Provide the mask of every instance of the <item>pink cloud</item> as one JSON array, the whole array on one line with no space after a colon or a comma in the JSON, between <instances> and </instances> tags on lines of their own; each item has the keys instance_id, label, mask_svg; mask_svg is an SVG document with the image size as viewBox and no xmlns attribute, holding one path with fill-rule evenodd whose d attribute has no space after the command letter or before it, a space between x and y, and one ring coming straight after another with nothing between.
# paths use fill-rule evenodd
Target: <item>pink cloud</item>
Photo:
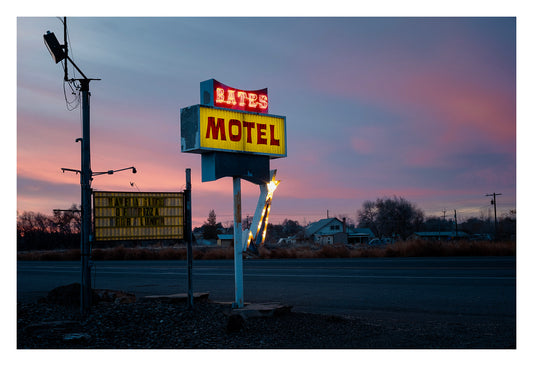
<instances>
[{"instance_id":1,"label":"pink cloud","mask_svg":"<svg viewBox=\"0 0 533 366\"><path fill-rule=\"evenodd\" d=\"M378 152L382 149L380 142L383 143L386 134L382 128L371 126L366 126L357 128L350 132L354 135L350 139L351 148L358 154L366 155L370 155Z\"/></svg>"},{"instance_id":2,"label":"pink cloud","mask_svg":"<svg viewBox=\"0 0 533 366\"><path fill-rule=\"evenodd\" d=\"M439 44L429 46L422 55L405 49L405 42L388 42L386 47L370 49L370 55L365 54L368 50L345 50L343 57L330 58L324 68L330 70L349 70L344 73L332 73L317 74L310 64L308 71L313 87L343 98L350 98L360 104L373 105L380 109L385 108L393 114L399 115L412 133L420 136L420 141L431 140L432 147L440 150L469 143L472 139L483 139L489 144L504 146L505 152L513 152L516 132L515 94L511 70L501 70L491 59L490 51L480 46L476 40L456 30L441 38ZM363 143L364 137L356 136L353 147L362 153L369 151L369 146Z\"/></svg>"}]
</instances>

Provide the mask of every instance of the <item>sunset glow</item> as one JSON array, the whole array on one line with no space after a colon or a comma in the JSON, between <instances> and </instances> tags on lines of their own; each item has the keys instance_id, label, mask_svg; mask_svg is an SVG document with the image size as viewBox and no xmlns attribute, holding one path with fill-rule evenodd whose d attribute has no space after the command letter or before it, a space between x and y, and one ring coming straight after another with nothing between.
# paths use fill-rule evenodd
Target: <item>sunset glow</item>
<instances>
[{"instance_id":1,"label":"sunset glow","mask_svg":"<svg viewBox=\"0 0 533 366\"><path fill-rule=\"evenodd\" d=\"M191 168L193 226L201 225L212 208L224 227L232 224L232 197L231 178L202 183L200 155L181 153L180 109L200 104L200 82L214 78L232 86L216 90L215 99L226 106L258 109L252 114L286 116L285 133L277 125L231 117L219 122L213 115L207 136L238 144L245 142L283 151L275 153L286 157L271 160L271 165L283 178L283 185L278 187L269 222L278 223L288 218L304 224L326 217L325 213L354 220L364 201L396 194L414 203L428 215L455 209L461 219L486 213L491 208L485 194L499 191L498 208L502 214L516 208L516 19L511 17L459 18L327 18L227 18L158 18L74 17L69 20L70 54L88 77L102 79L91 83L91 161L93 172L135 166L139 173L124 172L94 178L93 189L103 191L168 192L184 190L186 168ZM81 136L80 108L74 108L77 94L64 82L61 63L55 65L41 39L48 29L63 40L63 26L57 18L19 17L17 27L17 212L34 211L51 214L53 209L69 207L80 202L80 177L59 168L80 169L80 144L74 141ZM243 216L253 215L257 200L257 185L242 183ZM217 29L224 29L225 37L212 41Z\"/></svg>"}]
</instances>

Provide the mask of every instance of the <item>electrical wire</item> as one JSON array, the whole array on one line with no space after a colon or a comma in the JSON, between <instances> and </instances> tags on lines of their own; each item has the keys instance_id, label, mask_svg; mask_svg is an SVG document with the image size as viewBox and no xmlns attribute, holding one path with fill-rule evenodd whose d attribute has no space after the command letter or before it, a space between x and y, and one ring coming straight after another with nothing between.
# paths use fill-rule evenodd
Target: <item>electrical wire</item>
<instances>
[{"instance_id":1,"label":"electrical wire","mask_svg":"<svg viewBox=\"0 0 533 366\"><path fill-rule=\"evenodd\" d=\"M141 192L140 188L138 186L135 182L130 182L130 186L133 188L135 188L140 192Z\"/></svg>"},{"instance_id":2,"label":"electrical wire","mask_svg":"<svg viewBox=\"0 0 533 366\"><path fill-rule=\"evenodd\" d=\"M63 81L63 87L64 95L66 106L68 111L72 111L76 109L80 106L81 102L80 86L79 83L76 83L76 71L77 70L73 69L74 77L73 79ZM68 84L70 89L70 93L76 97L70 100L67 96L67 90L64 84ZM70 35L67 28L65 30L69 45L72 44L70 40ZM62 61L63 69L66 70L68 60L66 59ZM58 17L59 21L65 26L65 21L60 17ZM72 48L70 50L71 55L73 55Z\"/></svg>"},{"instance_id":3,"label":"electrical wire","mask_svg":"<svg viewBox=\"0 0 533 366\"><path fill-rule=\"evenodd\" d=\"M79 89L73 81L63 81L63 87L64 95L66 106L68 111L72 111L79 107L81 100ZM71 90L70 94L75 95L75 97L71 100L69 100L67 96L67 90L65 86L67 83Z\"/></svg>"}]
</instances>

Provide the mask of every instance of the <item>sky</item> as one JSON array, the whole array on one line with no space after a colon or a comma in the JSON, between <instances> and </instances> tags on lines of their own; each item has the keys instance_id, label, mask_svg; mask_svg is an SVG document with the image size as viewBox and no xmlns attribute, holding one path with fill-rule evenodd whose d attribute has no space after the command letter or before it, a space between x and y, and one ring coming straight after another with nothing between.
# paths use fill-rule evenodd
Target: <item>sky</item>
<instances>
[{"instance_id":1,"label":"sky","mask_svg":"<svg viewBox=\"0 0 533 366\"><path fill-rule=\"evenodd\" d=\"M498 215L507 214L517 206L517 46L516 17L235 17L67 17L70 56L87 77L102 79L91 83L91 159L93 172L136 166L138 174L128 171L95 177L92 187L98 190L137 191L179 191L185 188L185 168L192 168L192 206L194 226L202 225L212 208L225 226L233 224L232 179L227 177L214 182L201 182L201 155L181 153L179 112L182 108L200 103L200 82L212 78L241 90L268 89L270 114L286 116L287 157L270 161L281 182L273 197L270 222L279 223L288 218L307 224L330 215L354 220L364 201L396 196L407 199L430 216L451 218L455 209L459 220L494 214L487 194L502 193L497 198ZM81 136L81 106L74 109L76 97L64 82L62 65L54 63L43 42L43 34L50 29L63 44L63 25L58 17L18 17L16 21L16 212L33 211L51 215L54 208L67 208L80 201L80 176L59 168L80 169L80 144L74 141ZM243 216L253 215L259 194L259 187L243 180ZM79 77L69 65L70 77Z\"/></svg>"}]
</instances>

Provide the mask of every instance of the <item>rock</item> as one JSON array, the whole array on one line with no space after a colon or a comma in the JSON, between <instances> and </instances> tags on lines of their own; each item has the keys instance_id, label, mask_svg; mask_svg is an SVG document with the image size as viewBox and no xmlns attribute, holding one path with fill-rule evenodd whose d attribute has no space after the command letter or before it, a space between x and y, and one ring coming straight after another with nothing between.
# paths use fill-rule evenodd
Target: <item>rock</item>
<instances>
[{"instance_id":1,"label":"rock","mask_svg":"<svg viewBox=\"0 0 533 366\"><path fill-rule=\"evenodd\" d=\"M178 304L187 303L188 299L188 293L179 293L178 294L162 295L151 295L140 298L140 302L158 302L172 304ZM202 302L208 302L209 292L202 292L200 293L193 293L193 303Z\"/></svg>"},{"instance_id":2,"label":"rock","mask_svg":"<svg viewBox=\"0 0 533 366\"><path fill-rule=\"evenodd\" d=\"M244 327L244 318L239 314L231 314L228 318L226 329L227 334L228 333L236 333L241 331Z\"/></svg>"},{"instance_id":3,"label":"rock","mask_svg":"<svg viewBox=\"0 0 533 366\"><path fill-rule=\"evenodd\" d=\"M116 290L102 289L95 289L94 292L99 302L108 302L118 304L128 304L136 302L136 297L134 294Z\"/></svg>"},{"instance_id":4,"label":"rock","mask_svg":"<svg viewBox=\"0 0 533 366\"><path fill-rule=\"evenodd\" d=\"M52 304L62 305L71 307L80 306L80 301L81 285L78 283L73 283L71 284L57 287L50 291L44 300L46 302Z\"/></svg>"},{"instance_id":5,"label":"rock","mask_svg":"<svg viewBox=\"0 0 533 366\"><path fill-rule=\"evenodd\" d=\"M57 321L46 321L38 323L31 324L25 327L25 332L33 333L43 331L49 331L54 329L58 330L62 330L71 329L80 325L80 323L76 321L62 320Z\"/></svg>"},{"instance_id":6,"label":"rock","mask_svg":"<svg viewBox=\"0 0 533 366\"><path fill-rule=\"evenodd\" d=\"M89 334L85 333L68 333L63 336L63 341L64 341L68 343L80 343L88 341L90 341L91 337Z\"/></svg>"},{"instance_id":7,"label":"rock","mask_svg":"<svg viewBox=\"0 0 533 366\"><path fill-rule=\"evenodd\" d=\"M46 297L41 301L43 302L51 304L61 305L69 307L80 307L81 287L80 283L73 283L71 284L57 287L50 291ZM92 290L92 304L98 304L99 298L95 290Z\"/></svg>"}]
</instances>

